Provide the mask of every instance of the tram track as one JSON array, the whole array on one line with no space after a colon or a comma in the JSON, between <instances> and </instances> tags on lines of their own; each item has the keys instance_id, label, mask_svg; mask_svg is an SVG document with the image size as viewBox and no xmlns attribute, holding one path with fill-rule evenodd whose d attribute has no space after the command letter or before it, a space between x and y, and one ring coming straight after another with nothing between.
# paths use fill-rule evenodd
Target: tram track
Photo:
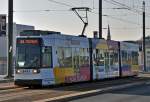
<instances>
[{"instance_id":1,"label":"tram track","mask_svg":"<svg viewBox=\"0 0 150 102\"><path fill-rule=\"evenodd\" d=\"M81 83L72 85L62 86L55 87L51 88L32 89L30 89L27 87L13 88L15 89L1 90L0 93L0 102L28 102L35 101L43 99L47 99L47 98L60 96L67 95L75 93L87 91L92 90L113 86L126 84L131 83L133 83L145 81L147 82L150 81L150 78L123 78L125 79L109 80L90 83Z\"/></svg>"},{"instance_id":2,"label":"tram track","mask_svg":"<svg viewBox=\"0 0 150 102\"><path fill-rule=\"evenodd\" d=\"M25 99L27 102L28 99L33 100L34 99L35 100L40 98L41 100L43 96L44 98L45 95L49 95L54 96L52 95L56 96L62 94L66 93L64 94L74 93L70 91L68 91L64 92L66 91L62 91L47 89L38 89L34 90L30 89L24 89L26 90L16 91L13 93L9 93L0 95L0 102L3 101L10 102L8 101L13 102L14 102L15 99L15 102L18 100L18 102L19 102L23 99Z\"/></svg>"}]
</instances>

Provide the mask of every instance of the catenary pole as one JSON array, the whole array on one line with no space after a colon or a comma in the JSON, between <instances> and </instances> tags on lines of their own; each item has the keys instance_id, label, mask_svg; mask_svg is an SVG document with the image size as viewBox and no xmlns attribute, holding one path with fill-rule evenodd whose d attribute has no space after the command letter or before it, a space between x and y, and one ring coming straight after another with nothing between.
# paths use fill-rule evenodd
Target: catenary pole
<instances>
[{"instance_id":1,"label":"catenary pole","mask_svg":"<svg viewBox=\"0 0 150 102\"><path fill-rule=\"evenodd\" d=\"M146 69L146 59L145 46L145 1L143 1L143 48L144 60L143 59L144 63L143 62L144 65L144 71L148 71Z\"/></svg>"},{"instance_id":2,"label":"catenary pole","mask_svg":"<svg viewBox=\"0 0 150 102\"><path fill-rule=\"evenodd\" d=\"M101 40L102 36L102 0L99 0L99 37Z\"/></svg>"},{"instance_id":3,"label":"catenary pole","mask_svg":"<svg viewBox=\"0 0 150 102\"><path fill-rule=\"evenodd\" d=\"M8 61L7 59L8 63L7 61L8 65L7 63L8 70L8 74L7 77L10 78L12 77L12 73L13 63L13 0L8 0Z\"/></svg>"}]
</instances>

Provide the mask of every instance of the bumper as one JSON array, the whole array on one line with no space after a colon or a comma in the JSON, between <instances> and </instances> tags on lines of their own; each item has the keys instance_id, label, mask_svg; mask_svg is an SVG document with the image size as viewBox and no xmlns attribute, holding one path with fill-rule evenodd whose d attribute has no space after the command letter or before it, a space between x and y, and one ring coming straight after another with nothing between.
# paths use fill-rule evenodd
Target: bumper
<instances>
[{"instance_id":1,"label":"bumper","mask_svg":"<svg viewBox=\"0 0 150 102\"><path fill-rule=\"evenodd\" d=\"M42 86L42 80L40 79L28 80L24 80L18 79L16 80L15 81L15 85L22 86Z\"/></svg>"}]
</instances>

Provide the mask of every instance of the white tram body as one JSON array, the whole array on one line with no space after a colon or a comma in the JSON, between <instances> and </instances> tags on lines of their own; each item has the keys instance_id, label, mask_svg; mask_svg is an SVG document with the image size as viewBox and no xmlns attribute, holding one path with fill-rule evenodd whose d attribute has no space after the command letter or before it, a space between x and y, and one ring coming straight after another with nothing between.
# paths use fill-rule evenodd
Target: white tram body
<instances>
[{"instance_id":1,"label":"white tram body","mask_svg":"<svg viewBox=\"0 0 150 102\"><path fill-rule=\"evenodd\" d=\"M45 86L66 83L82 82L86 81L99 80L107 78L112 78L116 77L129 76L137 75L139 69L138 59L138 45L129 43L102 39L89 38L69 35L64 35L58 32L46 31L33 30L29 31L23 31L21 35L17 37L16 50L16 60L15 75L14 77L16 85L25 86L32 86L36 85Z\"/></svg>"},{"instance_id":2,"label":"white tram body","mask_svg":"<svg viewBox=\"0 0 150 102\"><path fill-rule=\"evenodd\" d=\"M43 86L56 84L67 83L78 82L85 81L89 81L90 79L90 67L89 62L90 64L89 57L89 45L88 38L86 38L74 36L63 35L58 33L53 33L51 34L42 36L21 36L17 37L17 55L15 75L15 83L18 85L41 85ZM38 57L39 62L34 64L34 57ZM28 64L31 63L30 65Z\"/></svg>"}]
</instances>

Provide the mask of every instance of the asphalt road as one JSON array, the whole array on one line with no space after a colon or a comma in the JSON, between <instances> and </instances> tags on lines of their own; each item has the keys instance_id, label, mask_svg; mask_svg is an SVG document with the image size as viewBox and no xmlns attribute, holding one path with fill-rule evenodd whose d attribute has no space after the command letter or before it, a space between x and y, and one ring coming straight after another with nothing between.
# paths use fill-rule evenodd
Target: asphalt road
<instances>
[{"instance_id":1,"label":"asphalt road","mask_svg":"<svg viewBox=\"0 0 150 102\"><path fill-rule=\"evenodd\" d=\"M0 101L7 102L34 102L32 101L38 102L36 101L45 102L46 100L48 101L53 99L55 102L59 102L58 101L60 97L64 97L64 99L60 99L60 102L66 102L70 99L75 99L75 98L66 98L65 100L66 94L67 96L74 95L83 93L99 89L99 90L104 89L112 89L112 87L118 87L124 85L122 86L129 84L133 85L131 84L141 83L150 82L150 77L129 77L125 78L117 79L103 80L95 82L91 82L81 83L70 85L61 86L40 88L39 89L17 88L12 89L10 88L6 89L2 89L7 85L4 83L0 83ZM86 98L78 102L91 102L95 100L95 102L113 102L112 99L113 99L112 97L120 93L115 93L108 91L111 93L106 93L106 90L104 95L102 95L102 94L93 99L93 97L90 98L92 99L86 99ZM110 94L110 100L106 101L103 99L109 97ZM76 99L78 97L78 95L77 95ZM114 100L114 102L118 102L116 101ZM115 95L113 96L113 93ZM148 89L147 87L146 90ZM127 102L129 101L124 101ZM100 96L100 100L99 98ZM56 100L57 98L58 100ZM150 102L149 100L148 102ZM11 84L10 85L11 87ZM104 98L101 98L102 97Z\"/></svg>"},{"instance_id":2,"label":"asphalt road","mask_svg":"<svg viewBox=\"0 0 150 102\"><path fill-rule=\"evenodd\" d=\"M84 98L82 98L70 101L68 102L150 102L150 83L147 83L147 84L135 86L127 88L116 90L101 94L99 94L97 95Z\"/></svg>"}]
</instances>

